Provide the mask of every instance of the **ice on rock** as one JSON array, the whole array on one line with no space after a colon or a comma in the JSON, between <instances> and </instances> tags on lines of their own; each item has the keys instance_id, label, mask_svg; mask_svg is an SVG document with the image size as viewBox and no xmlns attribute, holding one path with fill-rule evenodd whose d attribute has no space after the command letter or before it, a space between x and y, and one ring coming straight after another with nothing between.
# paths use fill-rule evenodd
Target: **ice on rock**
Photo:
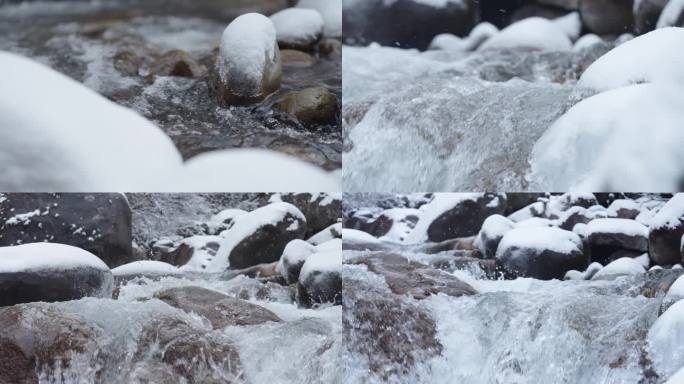
<instances>
[{"instance_id":1,"label":"ice on rock","mask_svg":"<svg viewBox=\"0 0 684 384\"><path fill-rule=\"evenodd\" d=\"M669 0L667 4L661 13L656 25L656 28L664 28L668 27L675 26L680 19L679 19L684 12L684 0Z\"/></svg>"},{"instance_id":2,"label":"ice on rock","mask_svg":"<svg viewBox=\"0 0 684 384\"><path fill-rule=\"evenodd\" d=\"M132 191L153 190L158 179L167 177L181 165L182 160L173 143L163 131L141 116L108 100L77 82L35 61L10 53L0 52L0 72L4 74L0 95L0 189L6 191L34 192L57 191L85 191L90 192L120 190Z\"/></svg>"},{"instance_id":3,"label":"ice on rock","mask_svg":"<svg viewBox=\"0 0 684 384\"><path fill-rule=\"evenodd\" d=\"M194 192L198 191L209 192L219 192L229 190L233 192L276 191L306 192L311 190L336 192L341 190L341 177L340 172L327 172L318 167L293 157L270 150L258 149L232 149L205 153L190 159L183 168L180 177L175 178L174 192Z\"/></svg>"},{"instance_id":4,"label":"ice on rock","mask_svg":"<svg viewBox=\"0 0 684 384\"><path fill-rule=\"evenodd\" d=\"M342 36L342 0L299 0L296 6L298 8L314 9L321 15L325 24L324 31L325 36L332 37L338 37Z\"/></svg>"},{"instance_id":5,"label":"ice on rock","mask_svg":"<svg viewBox=\"0 0 684 384\"><path fill-rule=\"evenodd\" d=\"M672 375L684 366L684 301L680 300L666 310L651 327L647 335L648 345L649 357L653 363L654 370L662 377L668 377Z\"/></svg>"},{"instance_id":6,"label":"ice on rock","mask_svg":"<svg viewBox=\"0 0 684 384\"><path fill-rule=\"evenodd\" d=\"M170 264L163 262L151 260L142 260L122 265L116 268L112 269L112 273L114 276L141 275L149 276L160 275L177 275L181 273L178 268Z\"/></svg>"},{"instance_id":7,"label":"ice on rock","mask_svg":"<svg viewBox=\"0 0 684 384\"><path fill-rule=\"evenodd\" d=\"M273 23L269 18L257 13L248 13L238 17L228 25L222 35L217 62L219 97L224 104L231 105L249 104L259 101L279 88L282 74L279 49L277 44L276 31Z\"/></svg>"},{"instance_id":8,"label":"ice on rock","mask_svg":"<svg viewBox=\"0 0 684 384\"><path fill-rule=\"evenodd\" d=\"M577 40L573 46L572 51L575 52L579 52L583 50L591 47L596 44L599 44L603 42L602 38L595 34L590 34L583 35L583 36Z\"/></svg>"},{"instance_id":9,"label":"ice on rock","mask_svg":"<svg viewBox=\"0 0 684 384\"><path fill-rule=\"evenodd\" d=\"M657 82L663 83L667 85L684 84L684 51L678 48L684 45L684 28L670 27L650 32L623 43L594 62L582 75L578 83L578 87L600 92L635 84Z\"/></svg>"},{"instance_id":10,"label":"ice on rock","mask_svg":"<svg viewBox=\"0 0 684 384\"><path fill-rule=\"evenodd\" d=\"M278 42L289 47L298 48L309 48L320 39L323 34L324 23L322 17L316 10L310 9L289 8L271 15L270 18L274 25L276 30Z\"/></svg>"},{"instance_id":11,"label":"ice on rock","mask_svg":"<svg viewBox=\"0 0 684 384\"><path fill-rule=\"evenodd\" d=\"M683 174L680 165L684 160L684 148L679 144L684 142L684 132L681 128L681 122L684 117L684 97L678 89L656 84L642 84L604 92L580 102L554 123L535 144L530 160L531 168L529 179L532 189L545 190L573 190L596 191L635 190L650 192L679 189ZM645 55L641 52L636 55L641 58Z\"/></svg>"},{"instance_id":12,"label":"ice on rock","mask_svg":"<svg viewBox=\"0 0 684 384\"><path fill-rule=\"evenodd\" d=\"M594 274L592 280L610 279L616 276L632 275L646 272L642 262L634 258L624 257L611 262Z\"/></svg>"},{"instance_id":13,"label":"ice on rock","mask_svg":"<svg viewBox=\"0 0 684 384\"><path fill-rule=\"evenodd\" d=\"M565 85L530 83L518 79L503 83L486 83L470 77L458 77L446 73L402 83L401 89L395 88L372 106L361 122L350 131L349 138L354 147L345 155L344 182L347 191L408 191L505 190L523 190L526 183L525 176L529 168L528 157L535 142L565 109L571 88Z\"/></svg>"},{"instance_id":14,"label":"ice on rock","mask_svg":"<svg viewBox=\"0 0 684 384\"><path fill-rule=\"evenodd\" d=\"M499 33L491 37L480 46L479 50L491 49L524 48L535 49L549 51L569 51L572 47L572 43L568 35L574 34L573 19L568 18L558 21L552 21L539 17L530 17L514 23L500 31Z\"/></svg>"}]
</instances>

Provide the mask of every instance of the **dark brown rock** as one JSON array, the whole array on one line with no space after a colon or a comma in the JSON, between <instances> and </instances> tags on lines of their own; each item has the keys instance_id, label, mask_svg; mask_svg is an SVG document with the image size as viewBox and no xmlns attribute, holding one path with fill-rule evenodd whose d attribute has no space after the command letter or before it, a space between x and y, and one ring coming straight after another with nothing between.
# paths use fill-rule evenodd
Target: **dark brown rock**
<instances>
[{"instance_id":1,"label":"dark brown rock","mask_svg":"<svg viewBox=\"0 0 684 384\"><path fill-rule=\"evenodd\" d=\"M599 35L618 35L624 33L632 33L634 24L633 7L633 0L580 0L579 9L584 26L591 31Z\"/></svg>"},{"instance_id":2,"label":"dark brown rock","mask_svg":"<svg viewBox=\"0 0 684 384\"><path fill-rule=\"evenodd\" d=\"M150 67L150 74L156 76L170 76L196 78L203 76L206 72L206 68L199 64L188 52L180 50L171 50L161 55Z\"/></svg>"},{"instance_id":3,"label":"dark brown rock","mask_svg":"<svg viewBox=\"0 0 684 384\"><path fill-rule=\"evenodd\" d=\"M450 239L474 236L479 232L485 219L491 215L504 213L506 208L506 199L505 194L500 194L486 193L481 197L474 200L469 199L465 199L452 208L444 212L435 219L429 226L427 230L428 240L434 242L441 242ZM494 200L498 199L498 203Z\"/></svg>"},{"instance_id":4,"label":"dark brown rock","mask_svg":"<svg viewBox=\"0 0 684 384\"><path fill-rule=\"evenodd\" d=\"M306 127L311 128L322 125L330 125L335 124L338 120L340 112L340 104L337 98L334 94L324 87L312 87L299 91L289 93L280 101L275 105L275 108L293 115Z\"/></svg>"},{"instance_id":5,"label":"dark brown rock","mask_svg":"<svg viewBox=\"0 0 684 384\"><path fill-rule=\"evenodd\" d=\"M342 213L342 199L331 196L325 193L314 194L310 193L295 193L291 194L282 194L281 199L295 206L306 216L307 231L304 237L308 238L336 223L337 223Z\"/></svg>"},{"instance_id":6,"label":"dark brown rock","mask_svg":"<svg viewBox=\"0 0 684 384\"><path fill-rule=\"evenodd\" d=\"M313 66L316 62L316 58L308 53L296 50L285 49L281 51L281 55L282 63L284 67L294 67L303 68Z\"/></svg>"}]
</instances>

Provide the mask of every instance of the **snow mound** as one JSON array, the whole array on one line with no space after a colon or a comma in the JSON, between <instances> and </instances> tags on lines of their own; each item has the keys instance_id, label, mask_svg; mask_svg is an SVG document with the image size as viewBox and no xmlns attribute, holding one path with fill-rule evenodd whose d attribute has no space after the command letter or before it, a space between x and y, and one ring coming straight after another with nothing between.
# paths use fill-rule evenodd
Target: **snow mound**
<instances>
[{"instance_id":1,"label":"snow mound","mask_svg":"<svg viewBox=\"0 0 684 384\"><path fill-rule=\"evenodd\" d=\"M662 377L669 377L680 369L684 364L684 301L678 301L663 313L657 320L649 330L647 338L649 345L649 356L657 373Z\"/></svg>"},{"instance_id":2,"label":"snow mound","mask_svg":"<svg viewBox=\"0 0 684 384\"><path fill-rule=\"evenodd\" d=\"M340 236L342 233L342 223L336 223L331 225L325 229L314 235L309 238L307 242L314 245L319 245L330 241L336 238L335 235Z\"/></svg>"},{"instance_id":3,"label":"snow mound","mask_svg":"<svg viewBox=\"0 0 684 384\"><path fill-rule=\"evenodd\" d=\"M313 9L319 12L323 19L325 24L324 31L325 36L332 37L338 37L342 36L342 0L299 0L296 6L298 8L302 8Z\"/></svg>"},{"instance_id":4,"label":"snow mound","mask_svg":"<svg viewBox=\"0 0 684 384\"><path fill-rule=\"evenodd\" d=\"M480 46L479 50L492 49L527 48L548 51L569 51L572 47L572 43L567 33L567 27L565 22L556 22L546 19L538 17L530 17L517 22L505 28L498 33L487 40Z\"/></svg>"},{"instance_id":5,"label":"snow mound","mask_svg":"<svg viewBox=\"0 0 684 384\"><path fill-rule=\"evenodd\" d=\"M323 35L324 22L321 16L316 10L310 9L289 8L278 12L269 16L275 27L278 41L297 43L304 43L318 40Z\"/></svg>"},{"instance_id":6,"label":"snow mound","mask_svg":"<svg viewBox=\"0 0 684 384\"><path fill-rule=\"evenodd\" d=\"M571 13L553 20L551 21L562 30L564 31L568 38L572 41L576 41L579 37L583 28L581 18L579 12L571 12Z\"/></svg>"},{"instance_id":7,"label":"snow mound","mask_svg":"<svg viewBox=\"0 0 684 384\"><path fill-rule=\"evenodd\" d=\"M672 228L673 229L679 227L684 217L684 193L677 193L666 203L650 221L650 229Z\"/></svg>"},{"instance_id":8,"label":"snow mound","mask_svg":"<svg viewBox=\"0 0 684 384\"><path fill-rule=\"evenodd\" d=\"M352 229L344 228L342 231L343 243L380 243L380 240L366 232L361 231Z\"/></svg>"},{"instance_id":9,"label":"snow mound","mask_svg":"<svg viewBox=\"0 0 684 384\"><path fill-rule=\"evenodd\" d=\"M583 50L591 47L596 44L602 43L604 39L595 34L586 34L577 40L573 46L572 51L575 52L579 52Z\"/></svg>"},{"instance_id":10,"label":"snow mound","mask_svg":"<svg viewBox=\"0 0 684 384\"><path fill-rule=\"evenodd\" d=\"M342 253L341 248L338 250L328 250L315 253L306 258L306 260L300 272L299 279L300 284L304 284L311 274L316 273L341 273L342 267Z\"/></svg>"},{"instance_id":11,"label":"snow mound","mask_svg":"<svg viewBox=\"0 0 684 384\"><path fill-rule=\"evenodd\" d=\"M535 249L541 251L548 250L560 253L570 253L578 249L582 249L582 240L577 234L554 227L525 227L513 229L507 232L499 244L497 251L497 259L502 255L507 248L520 248Z\"/></svg>"},{"instance_id":12,"label":"snow mound","mask_svg":"<svg viewBox=\"0 0 684 384\"><path fill-rule=\"evenodd\" d=\"M175 178L175 184L168 192L223 192L227 191L236 192L271 191L306 192L313 190L317 191L336 192L341 190L341 172L327 172L315 166L290 156L273 151L261 149L231 149L202 154L189 160L183 168L180 177Z\"/></svg>"},{"instance_id":13,"label":"snow mound","mask_svg":"<svg viewBox=\"0 0 684 384\"><path fill-rule=\"evenodd\" d=\"M428 49L437 50L464 50L469 51L477 49L479 46L491 37L499 33L499 29L491 23L483 22L474 27L466 38L462 38L450 33L445 33L435 36Z\"/></svg>"},{"instance_id":14,"label":"snow mound","mask_svg":"<svg viewBox=\"0 0 684 384\"><path fill-rule=\"evenodd\" d=\"M669 0L666 5L663 9L655 27L659 29L673 26L678 22L679 17L684 13L684 0Z\"/></svg>"},{"instance_id":15,"label":"snow mound","mask_svg":"<svg viewBox=\"0 0 684 384\"><path fill-rule=\"evenodd\" d=\"M669 27L669 28L658 29L623 43L594 62L582 75L578 83L578 87L590 89L594 91L601 92L629 85L644 83L659 82L667 84L684 84L684 52L680 48L684 43L684 28Z\"/></svg>"},{"instance_id":16,"label":"snow mound","mask_svg":"<svg viewBox=\"0 0 684 384\"><path fill-rule=\"evenodd\" d=\"M180 274L180 270L176 267L170 264L164 262L149 260L143 260L122 265L111 270L114 276L139 275L173 275Z\"/></svg>"},{"instance_id":17,"label":"snow mound","mask_svg":"<svg viewBox=\"0 0 684 384\"><path fill-rule=\"evenodd\" d=\"M0 52L0 71L3 75L0 100L0 189L6 191L34 192L57 191L133 191L154 189L152 181L168 176L171 171L180 166L182 160L172 141L156 126L141 116L108 100L79 83L35 61L10 53Z\"/></svg>"},{"instance_id":18,"label":"snow mound","mask_svg":"<svg viewBox=\"0 0 684 384\"><path fill-rule=\"evenodd\" d=\"M535 144L530 157L531 171L528 177L533 189L544 190L577 190L592 191L637 190L647 192L678 189L683 175L680 165L684 160L684 148L680 145L684 140L684 132L681 128L681 122L684 118L684 98L679 89L672 89L654 84L643 84L605 92L589 98L577 104L553 124Z\"/></svg>"},{"instance_id":19,"label":"snow mound","mask_svg":"<svg viewBox=\"0 0 684 384\"><path fill-rule=\"evenodd\" d=\"M616 260L608 264L603 268L596 272L592 278L592 280L598 280L618 276L639 274L646 272L646 270L641 262L633 258L624 257Z\"/></svg>"},{"instance_id":20,"label":"snow mound","mask_svg":"<svg viewBox=\"0 0 684 384\"><path fill-rule=\"evenodd\" d=\"M53 243L31 243L16 246L0 247L0 273L8 273L27 272L45 270L63 270L87 267L106 271L110 270L103 261L93 254L80 248L68 245Z\"/></svg>"},{"instance_id":21,"label":"snow mound","mask_svg":"<svg viewBox=\"0 0 684 384\"><path fill-rule=\"evenodd\" d=\"M588 224L587 231L587 235L598 233L611 234L622 234L630 236L639 236L647 238L648 236L648 228L639 222L633 220L617 218L600 218L592 220Z\"/></svg>"}]
</instances>

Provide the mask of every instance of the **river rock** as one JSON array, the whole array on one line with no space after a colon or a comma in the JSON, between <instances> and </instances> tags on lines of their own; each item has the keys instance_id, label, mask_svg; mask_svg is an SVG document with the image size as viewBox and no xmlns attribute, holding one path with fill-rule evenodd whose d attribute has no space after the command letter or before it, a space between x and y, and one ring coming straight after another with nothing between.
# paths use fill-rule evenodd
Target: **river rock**
<instances>
[{"instance_id":1,"label":"river rock","mask_svg":"<svg viewBox=\"0 0 684 384\"><path fill-rule=\"evenodd\" d=\"M228 261L230 268L237 269L245 268L259 264L278 261L286 245L293 239L303 238L307 230L307 224L304 215L293 205L282 202L267 205L237 218L233 227L221 234L224 238L216 255L217 264L216 269L220 271L224 263Z\"/></svg>"},{"instance_id":2,"label":"river rock","mask_svg":"<svg viewBox=\"0 0 684 384\"><path fill-rule=\"evenodd\" d=\"M634 12L634 21L635 23L634 30L636 34L643 34L651 31L655 29L659 18L664 8L667 4L669 0L640 0L635 7Z\"/></svg>"},{"instance_id":3,"label":"river rock","mask_svg":"<svg viewBox=\"0 0 684 384\"><path fill-rule=\"evenodd\" d=\"M582 241L577 234L554 227L527 227L513 229L506 234L499 244L496 256L497 267L507 278L530 277L543 280L558 279L563 279L566 273L571 270L584 270L588 264L588 258L584 253Z\"/></svg>"},{"instance_id":4,"label":"river rock","mask_svg":"<svg viewBox=\"0 0 684 384\"><path fill-rule=\"evenodd\" d=\"M307 230L306 237L312 236L338 222L342 209L342 200L341 195L330 193L295 193L293 194L281 194L280 199L297 207L306 218Z\"/></svg>"},{"instance_id":5,"label":"river rock","mask_svg":"<svg viewBox=\"0 0 684 384\"><path fill-rule=\"evenodd\" d=\"M112 274L116 278L117 282L130 280L136 278L143 277L153 279L158 279L162 277L181 275L181 271L176 267L170 264L163 262L151 260L142 260L120 266L111 270Z\"/></svg>"},{"instance_id":6,"label":"river rock","mask_svg":"<svg viewBox=\"0 0 684 384\"><path fill-rule=\"evenodd\" d=\"M10 306L15 304L41 301L46 302L66 301L75 300L90 296L110 298L112 296L113 284L112 274L107 266L94 255L79 248L61 244L47 243L33 243L18 246L0 247L0 306Z\"/></svg>"},{"instance_id":7,"label":"river rock","mask_svg":"<svg viewBox=\"0 0 684 384\"><path fill-rule=\"evenodd\" d=\"M485 258L489 259L493 259L496 255L497 248L501 240L507 232L515 227L515 223L509 219L501 215L492 215L485 220L480 231L477 236L474 244L480 251Z\"/></svg>"},{"instance_id":8,"label":"river rock","mask_svg":"<svg viewBox=\"0 0 684 384\"><path fill-rule=\"evenodd\" d=\"M10 384L35 384L39 383L38 371L58 373L61 369L70 366L73 354L93 352L96 348L95 339L97 335L96 329L77 318L61 313L49 304L39 303L32 303L3 308L0 308L0 382Z\"/></svg>"},{"instance_id":9,"label":"river rock","mask_svg":"<svg viewBox=\"0 0 684 384\"><path fill-rule=\"evenodd\" d=\"M289 49L282 49L281 54L282 66L304 68L313 66L316 62L316 58L313 56L305 52Z\"/></svg>"},{"instance_id":10,"label":"river rock","mask_svg":"<svg viewBox=\"0 0 684 384\"><path fill-rule=\"evenodd\" d=\"M587 227L587 242L589 249L591 260L597 262L604 264L609 263L621 257L627 256L636 257L643 254L648 251L648 229L642 224L633 220L614 218L604 218L590 221Z\"/></svg>"},{"instance_id":11,"label":"river rock","mask_svg":"<svg viewBox=\"0 0 684 384\"><path fill-rule=\"evenodd\" d=\"M280 318L272 312L260 306L239 299L233 298L219 292L195 286L186 286L164 290L156 293L154 297L174 307L181 309L189 313L195 313L206 318L212 325L213 329L218 329L230 326L255 325L270 321L279 322Z\"/></svg>"},{"instance_id":12,"label":"river rock","mask_svg":"<svg viewBox=\"0 0 684 384\"><path fill-rule=\"evenodd\" d=\"M278 12L270 16L276 30L277 38L278 43L281 49L291 49L303 51L311 51L321 39L323 35L324 23L323 19L317 11L311 9L295 8L289 8Z\"/></svg>"},{"instance_id":13,"label":"river rock","mask_svg":"<svg viewBox=\"0 0 684 384\"><path fill-rule=\"evenodd\" d=\"M637 259L630 257L622 257L611 262L601 269L596 272L591 278L591 280L612 280L618 277L623 276L640 274L647 272L643 264Z\"/></svg>"},{"instance_id":14,"label":"river rock","mask_svg":"<svg viewBox=\"0 0 684 384\"><path fill-rule=\"evenodd\" d=\"M328 227L322 231L310 237L307 242L314 245L319 245L326 242L336 238L342 239L342 223L338 222L338 223L333 224Z\"/></svg>"},{"instance_id":15,"label":"river rock","mask_svg":"<svg viewBox=\"0 0 684 384\"><path fill-rule=\"evenodd\" d=\"M96 255L111 268L133 261L131 225L131 211L125 197L120 194L87 194L75 193L61 194L31 193L12 193L0 198L0 246L46 241L76 246Z\"/></svg>"},{"instance_id":16,"label":"river rock","mask_svg":"<svg viewBox=\"0 0 684 384\"><path fill-rule=\"evenodd\" d=\"M236 18L226 29L223 34L217 60L216 77L216 88L219 100L224 105L245 105L257 103L280 88L282 73L282 66L279 49L276 38L276 31L271 20L261 14L251 13Z\"/></svg>"},{"instance_id":17,"label":"river rock","mask_svg":"<svg viewBox=\"0 0 684 384\"><path fill-rule=\"evenodd\" d=\"M340 112L340 104L336 96L324 87L313 87L298 91L289 93L280 101L274 106L280 110L292 114L307 128L313 128L322 125L334 125L338 120Z\"/></svg>"},{"instance_id":18,"label":"river rock","mask_svg":"<svg viewBox=\"0 0 684 384\"><path fill-rule=\"evenodd\" d=\"M599 35L607 35L611 34L616 35L632 31L634 23L633 8L633 0L579 0L579 9L583 23L586 28Z\"/></svg>"},{"instance_id":19,"label":"river rock","mask_svg":"<svg viewBox=\"0 0 684 384\"><path fill-rule=\"evenodd\" d=\"M200 77L205 74L206 69L195 60L188 52L181 50L171 50L161 55L150 67L150 74L157 76L172 76L194 78Z\"/></svg>"},{"instance_id":20,"label":"river rock","mask_svg":"<svg viewBox=\"0 0 684 384\"><path fill-rule=\"evenodd\" d=\"M299 239L295 239L288 243L284 250L282 255L278 263L277 269L285 278L287 284L291 284L296 283L299 279L299 274L304 263L309 256L316 252L316 247L308 242Z\"/></svg>"},{"instance_id":21,"label":"river rock","mask_svg":"<svg viewBox=\"0 0 684 384\"><path fill-rule=\"evenodd\" d=\"M586 224L598 217L606 217L606 214L603 214L589 211L585 208L575 206L577 207L572 207L563 213L559 220L558 226L562 229L572 231L575 226L580 223L582 224Z\"/></svg>"},{"instance_id":22,"label":"river rock","mask_svg":"<svg viewBox=\"0 0 684 384\"><path fill-rule=\"evenodd\" d=\"M652 219L649 229L649 252L652 259L657 265L672 265L682 262L681 241L684 234L684 194L678 193L668 201Z\"/></svg>"},{"instance_id":23,"label":"river rock","mask_svg":"<svg viewBox=\"0 0 684 384\"><path fill-rule=\"evenodd\" d=\"M341 305L342 299L342 252L340 243L340 249L328 249L314 253L307 258L300 271L297 287L297 300L299 304L304 307L311 307L319 304L332 303L336 305Z\"/></svg>"},{"instance_id":24,"label":"river rock","mask_svg":"<svg viewBox=\"0 0 684 384\"><path fill-rule=\"evenodd\" d=\"M633 220L637 218L641 212L639 205L633 200L629 199L617 199L612 202L608 207L607 212L609 217L612 217L626 219L631 219Z\"/></svg>"},{"instance_id":25,"label":"river rock","mask_svg":"<svg viewBox=\"0 0 684 384\"><path fill-rule=\"evenodd\" d=\"M346 41L359 43L376 42L382 45L410 48L427 49L434 37L443 33L449 33L461 36L466 36L477 21L477 2L469 0L461 1L430 2L411 0L383 1L379 0L349 2L349 7L345 3L344 18L344 32Z\"/></svg>"},{"instance_id":26,"label":"river rock","mask_svg":"<svg viewBox=\"0 0 684 384\"><path fill-rule=\"evenodd\" d=\"M327 37L333 37L338 38L342 36L342 6L343 0L299 0L296 5L297 8L312 9L318 12L322 16L324 23L324 35Z\"/></svg>"},{"instance_id":27,"label":"river rock","mask_svg":"<svg viewBox=\"0 0 684 384\"><path fill-rule=\"evenodd\" d=\"M206 270L215 257L218 250L223 242L223 238L219 236L194 236L181 240L179 244L165 240L157 241L152 248L159 257L160 261L179 267L188 265L186 268L199 271Z\"/></svg>"},{"instance_id":28,"label":"river rock","mask_svg":"<svg viewBox=\"0 0 684 384\"><path fill-rule=\"evenodd\" d=\"M450 239L472 236L476 235L487 217L505 212L506 206L506 199L505 194L479 193L470 193L468 194L435 194L433 201L421 208L423 212L414 229L407 239L408 242L416 243L429 241L434 242L439 242Z\"/></svg>"}]
</instances>

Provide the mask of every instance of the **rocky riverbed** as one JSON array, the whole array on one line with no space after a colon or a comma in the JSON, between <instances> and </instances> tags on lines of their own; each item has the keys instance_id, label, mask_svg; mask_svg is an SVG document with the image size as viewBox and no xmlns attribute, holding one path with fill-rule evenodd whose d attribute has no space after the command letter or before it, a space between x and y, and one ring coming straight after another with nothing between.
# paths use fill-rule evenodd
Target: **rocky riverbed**
<instances>
[{"instance_id":1,"label":"rocky riverbed","mask_svg":"<svg viewBox=\"0 0 684 384\"><path fill-rule=\"evenodd\" d=\"M282 52L282 86L265 100L246 107L221 105L214 93L216 64L222 32L233 19L250 11L270 15L289 6L285 0L235 1L184 1L108 1L4 2L0 7L0 50L17 53L38 61L80 82L120 105L133 109L159 126L172 140L185 160L208 151L235 148L267 148L294 156L327 170L341 168L341 141L339 108L341 93L341 57L339 36L327 36L307 47L297 46ZM301 108L316 100L319 94L324 94L328 107L323 118L284 104L299 95Z\"/></svg>"},{"instance_id":2,"label":"rocky riverbed","mask_svg":"<svg viewBox=\"0 0 684 384\"><path fill-rule=\"evenodd\" d=\"M320 383L339 382L342 373L339 361L342 340L341 309L341 226L338 222L342 200L332 195L207 194L203 195L4 194L0 196L0 324L0 382L27 383L261 383L276 381L286 383Z\"/></svg>"},{"instance_id":3,"label":"rocky riverbed","mask_svg":"<svg viewBox=\"0 0 684 384\"><path fill-rule=\"evenodd\" d=\"M343 319L345 339L343 361L351 382L378 383L422 382L521 383L551 382L566 383L591 382L608 383L676 383L684 365L680 343L682 318L682 237L684 233L683 195L587 194L544 195L524 194L454 194L414 195L350 194L345 196L344 221L344 282Z\"/></svg>"}]
</instances>

